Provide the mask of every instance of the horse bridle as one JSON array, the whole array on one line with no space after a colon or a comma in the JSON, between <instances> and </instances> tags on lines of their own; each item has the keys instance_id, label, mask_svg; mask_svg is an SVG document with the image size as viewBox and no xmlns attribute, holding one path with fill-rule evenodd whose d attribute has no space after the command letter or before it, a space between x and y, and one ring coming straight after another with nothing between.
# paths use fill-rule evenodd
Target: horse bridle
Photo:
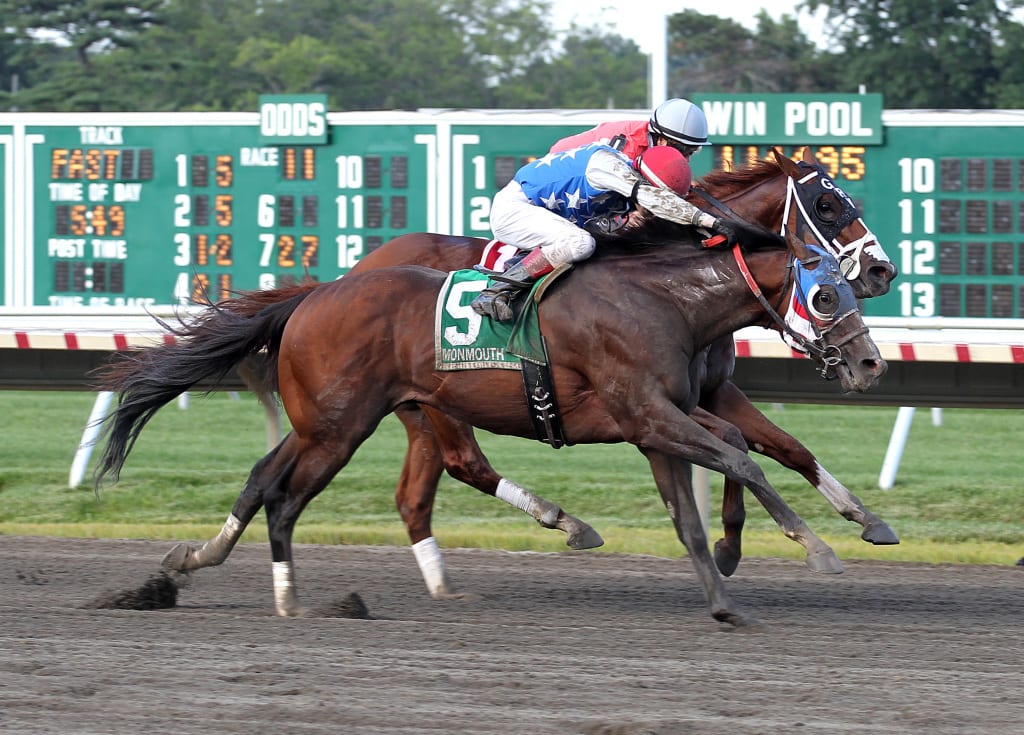
<instances>
[{"instance_id":1,"label":"horse bridle","mask_svg":"<svg viewBox=\"0 0 1024 735\"><path fill-rule=\"evenodd\" d=\"M839 263L841 273L849 280L856 280L860 274L862 252L867 244L875 240L875 236L863 221L855 202L817 167L799 160L797 166L808 171L798 179L787 176L787 191L779 234L785 237L788 220L794 209L799 213L796 226L796 235L801 238L808 228L822 247L832 252ZM812 214L826 191L832 193L845 205L843 214L833 223L827 223ZM692 191L727 216L743 221L728 205L714 197L706 189L695 185ZM839 234L852 223L859 221L866 232L855 240L844 244L837 241ZM813 182L818 186L809 186Z\"/></svg>"},{"instance_id":2,"label":"horse bridle","mask_svg":"<svg viewBox=\"0 0 1024 735\"><path fill-rule=\"evenodd\" d=\"M744 258L739 243L732 247L733 255L746 283L772 322L773 321L787 334L817 363L821 377L828 380L838 378L836 370L838 366L845 363L841 347L856 338L866 333L869 329L864 325L834 343L826 343L824 338L843 321L858 311L854 308L830 319L827 327L819 328L817 321L813 319L809 320L816 337L812 340L793 329L765 297L759 285L753 277ZM804 307L810 311L806 293L801 289L799 279L793 277L793 269L798 266L805 268L820 260L822 256L812 253L806 259L801 260L795 256L787 269L786 279L781 290L780 304L789 290L790 279L794 281L793 286Z\"/></svg>"},{"instance_id":3,"label":"horse bridle","mask_svg":"<svg viewBox=\"0 0 1024 735\"><path fill-rule=\"evenodd\" d=\"M801 239L804 232L809 229L823 249L834 252L843 277L850 281L856 279L860 271L860 258L863 247L875 237L864 224L865 234L857 240L844 244L837 242L838 235L853 222L861 219L855 203L816 168L804 162L798 162L798 167L810 169L808 173L798 179L787 177L787 192L779 234L785 237L789 218L794 209L799 213L796 236ZM820 329L815 319L808 320L815 335L813 340L794 330L767 300L747 267L738 243L733 249L734 257L750 289L772 321L818 364L821 377L831 380L837 377L836 368L845 362L840 347L869 331L866 326L861 327L834 344L825 344L824 339L832 330L857 310L850 310L832 319L827 327ZM834 223L816 222L810 212L816 208L825 191L830 191L846 205L844 212ZM713 196L705 188L694 186L693 191L726 216L746 222L726 204ZM801 262L796 256L788 267L786 280L780 293L779 306L784 301L795 266L807 267L820 259L820 255L813 254ZM806 294L794 282L794 287L804 307L808 308ZM818 186L813 189L806 185L815 180Z\"/></svg>"}]
</instances>

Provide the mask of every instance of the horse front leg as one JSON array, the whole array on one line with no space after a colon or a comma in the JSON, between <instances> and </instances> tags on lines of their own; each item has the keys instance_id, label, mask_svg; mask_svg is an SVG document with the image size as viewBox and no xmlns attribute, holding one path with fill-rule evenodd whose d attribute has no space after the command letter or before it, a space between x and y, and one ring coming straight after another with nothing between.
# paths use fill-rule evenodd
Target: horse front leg
<instances>
[{"instance_id":1,"label":"horse front leg","mask_svg":"<svg viewBox=\"0 0 1024 735\"><path fill-rule=\"evenodd\" d=\"M813 533L803 520L789 507L767 481L761 468L745 453L723 442L702 428L690 417L673 405L659 412L648 403L644 424L638 428L636 437L629 440L639 446L652 448L685 461L699 464L713 471L719 472L745 485L777 523L787 537L801 544L807 552L805 561L811 570L829 573L842 573L842 565L832 549Z\"/></svg>"},{"instance_id":2,"label":"horse front leg","mask_svg":"<svg viewBox=\"0 0 1024 735\"><path fill-rule=\"evenodd\" d=\"M422 411L416 407L407 405L398 408L395 412L406 430L408 442L403 467L395 494L396 505L406 527L416 561L429 593L434 599L450 599L459 597L449 577L444 560L432 531L432 508L443 466L439 449L432 430Z\"/></svg>"},{"instance_id":3,"label":"horse front leg","mask_svg":"<svg viewBox=\"0 0 1024 735\"><path fill-rule=\"evenodd\" d=\"M756 451L801 474L844 518L863 526L862 539L876 545L899 544L899 537L890 526L866 508L860 499L829 473L809 450L796 439L777 426L758 410L734 383L726 381L711 393L702 397L702 405L717 416L733 424L740 429L748 445Z\"/></svg>"},{"instance_id":4,"label":"horse front leg","mask_svg":"<svg viewBox=\"0 0 1024 735\"><path fill-rule=\"evenodd\" d=\"M705 591L712 615L716 620L740 627L756 625L758 620L741 611L728 593L712 559L693 493L689 463L659 452L641 448L642 452L649 462L656 485L676 529L678 537L686 548Z\"/></svg>"},{"instance_id":5,"label":"horse front leg","mask_svg":"<svg viewBox=\"0 0 1024 735\"><path fill-rule=\"evenodd\" d=\"M714 543L714 557L716 566L723 575L730 576L735 572L742 557L742 532L746 517L743 493L743 485L727 477L724 482L721 514L723 527L723 537ZM693 410L690 415L697 423L722 441L742 451L747 452L747 444L738 428L698 407Z\"/></svg>"}]
</instances>

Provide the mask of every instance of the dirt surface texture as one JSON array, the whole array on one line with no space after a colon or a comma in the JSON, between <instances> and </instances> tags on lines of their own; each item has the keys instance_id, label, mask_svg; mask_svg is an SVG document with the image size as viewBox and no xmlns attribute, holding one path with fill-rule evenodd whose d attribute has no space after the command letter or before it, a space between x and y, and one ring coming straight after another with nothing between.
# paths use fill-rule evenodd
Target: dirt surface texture
<instances>
[{"instance_id":1,"label":"dirt surface texture","mask_svg":"<svg viewBox=\"0 0 1024 735\"><path fill-rule=\"evenodd\" d=\"M311 614L287 620L273 616L270 549L264 544L241 545L223 566L195 572L175 594L160 575L159 561L173 543L0 536L3 569L0 573L0 733L352 734L411 735L419 733L637 735L744 735L748 733L1024 734L1024 568L848 562L843 575L815 575L799 561L746 559L728 585L737 600L764 623L756 632L730 631L711 618L689 560L582 552L549 554L452 549L445 553L454 583L478 599L437 601L429 598L409 548L301 545L296 548L297 589ZM164 609L117 609L141 591L154 592Z\"/></svg>"}]
</instances>

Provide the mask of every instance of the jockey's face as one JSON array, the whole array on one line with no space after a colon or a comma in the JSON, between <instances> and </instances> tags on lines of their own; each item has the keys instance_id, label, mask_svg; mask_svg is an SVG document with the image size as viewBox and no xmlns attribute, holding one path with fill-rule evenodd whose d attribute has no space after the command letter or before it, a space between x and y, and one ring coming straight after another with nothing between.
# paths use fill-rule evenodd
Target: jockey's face
<instances>
[{"instance_id":1,"label":"jockey's face","mask_svg":"<svg viewBox=\"0 0 1024 735\"><path fill-rule=\"evenodd\" d=\"M655 141L655 145L664 145L669 146L678 150L688 159L694 154L700 151L700 147L681 143L662 136L656 136Z\"/></svg>"}]
</instances>

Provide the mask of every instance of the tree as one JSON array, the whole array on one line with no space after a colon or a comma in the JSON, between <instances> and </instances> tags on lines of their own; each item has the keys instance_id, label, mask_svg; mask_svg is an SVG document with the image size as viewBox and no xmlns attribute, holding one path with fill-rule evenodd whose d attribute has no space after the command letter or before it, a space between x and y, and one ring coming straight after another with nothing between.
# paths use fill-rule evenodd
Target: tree
<instances>
[{"instance_id":1,"label":"tree","mask_svg":"<svg viewBox=\"0 0 1024 735\"><path fill-rule=\"evenodd\" d=\"M107 0L0 0L0 14L19 48L21 63L40 69L45 59L47 70L19 96L18 104L35 109L96 110L109 109L106 99L108 78L103 75L104 67L93 66L96 59L117 49L134 48L142 33L160 22L159 11L165 0L137 0L131 3L111 2Z\"/></svg>"},{"instance_id":2,"label":"tree","mask_svg":"<svg viewBox=\"0 0 1024 735\"><path fill-rule=\"evenodd\" d=\"M1021 39L1011 12L1024 4L1019 0L843 0L805 0L804 6L812 12L824 7L832 36L840 46L845 62L839 70L846 89L855 89L860 85L884 94L887 108L990 108L1001 95L998 90L1002 76L996 60L1004 56L1001 50L1007 36Z\"/></svg>"},{"instance_id":3,"label":"tree","mask_svg":"<svg viewBox=\"0 0 1024 735\"><path fill-rule=\"evenodd\" d=\"M493 90L493 106L516 108L602 108L606 107L637 108L647 106L647 59L634 42L615 35L591 29L581 29L573 27L563 40L561 52L552 59L537 59L517 80L508 80Z\"/></svg>"},{"instance_id":4,"label":"tree","mask_svg":"<svg viewBox=\"0 0 1024 735\"><path fill-rule=\"evenodd\" d=\"M813 42L806 37L793 17L785 15L776 23L763 10L757 15L758 29L752 32L735 21L688 10L669 16L670 45L670 94L685 97L698 93L757 93L830 91L835 82L835 60L829 55L819 51Z\"/></svg>"}]
</instances>

